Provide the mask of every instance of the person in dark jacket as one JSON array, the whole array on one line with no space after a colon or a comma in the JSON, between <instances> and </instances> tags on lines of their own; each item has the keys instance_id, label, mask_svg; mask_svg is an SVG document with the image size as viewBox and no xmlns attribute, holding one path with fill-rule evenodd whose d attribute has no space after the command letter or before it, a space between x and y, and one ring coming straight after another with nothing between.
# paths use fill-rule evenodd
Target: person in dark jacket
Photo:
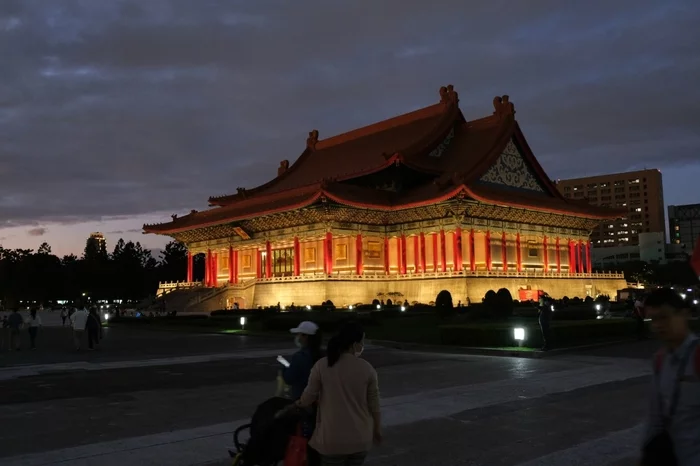
<instances>
[{"instance_id":1,"label":"person in dark jacket","mask_svg":"<svg viewBox=\"0 0 700 466\"><path fill-rule=\"evenodd\" d=\"M550 326L553 309L553 303L550 297L546 293L539 297L539 323L541 330L543 342L542 350L545 351L551 349L551 337Z\"/></svg>"},{"instance_id":2,"label":"person in dark jacket","mask_svg":"<svg viewBox=\"0 0 700 466\"><path fill-rule=\"evenodd\" d=\"M289 367L285 368L282 374L284 381L289 387L290 398L296 401L300 398L307 386L311 371L318 360L322 357L321 351L322 336L318 325L310 321L305 321L289 331L295 335L295 345L300 349L292 356ZM303 416L301 425L303 436L310 440L315 428L316 413L314 409ZM307 453L309 466L315 466L320 464L320 457L316 451L309 446Z\"/></svg>"},{"instance_id":3,"label":"person in dark jacket","mask_svg":"<svg viewBox=\"0 0 700 466\"><path fill-rule=\"evenodd\" d=\"M86 328L88 336L88 346L89 350L94 350L94 346L95 344L99 345L99 336L101 328L101 323L96 309L92 308L89 312L86 324Z\"/></svg>"}]
</instances>

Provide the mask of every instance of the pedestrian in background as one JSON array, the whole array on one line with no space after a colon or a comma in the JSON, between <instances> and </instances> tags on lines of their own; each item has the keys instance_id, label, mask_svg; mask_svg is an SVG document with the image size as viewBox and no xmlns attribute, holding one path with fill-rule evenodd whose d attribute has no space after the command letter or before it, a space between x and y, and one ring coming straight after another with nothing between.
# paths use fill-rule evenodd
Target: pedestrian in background
<instances>
[{"instance_id":1,"label":"pedestrian in background","mask_svg":"<svg viewBox=\"0 0 700 466\"><path fill-rule=\"evenodd\" d=\"M66 308L64 307L61 311L60 318L61 316L62 322L62 326L65 326L67 317L68 317L68 312Z\"/></svg>"},{"instance_id":2,"label":"pedestrian in background","mask_svg":"<svg viewBox=\"0 0 700 466\"><path fill-rule=\"evenodd\" d=\"M94 350L94 345L99 345L99 335L101 327L100 320L96 308L92 307L88 315L86 323L86 327L88 339L88 350Z\"/></svg>"},{"instance_id":3,"label":"pedestrian in background","mask_svg":"<svg viewBox=\"0 0 700 466\"><path fill-rule=\"evenodd\" d=\"M30 348L35 351L36 347L36 340L38 333L39 329L42 324L41 318L37 314L37 309L32 309L26 323L28 327L28 331L30 339Z\"/></svg>"},{"instance_id":4,"label":"pedestrian in background","mask_svg":"<svg viewBox=\"0 0 700 466\"><path fill-rule=\"evenodd\" d=\"M550 297L545 293L539 297L539 318L538 318L542 336L543 343L542 350L545 351L551 349L551 336L550 325L551 323L553 303Z\"/></svg>"},{"instance_id":5,"label":"pedestrian in background","mask_svg":"<svg viewBox=\"0 0 700 466\"><path fill-rule=\"evenodd\" d=\"M9 337L9 349L11 350L20 351L20 332L24 323L24 321L22 317L19 313L17 309L14 309L10 316L8 317Z\"/></svg>"},{"instance_id":6,"label":"pedestrian in background","mask_svg":"<svg viewBox=\"0 0 700 466\"><path fill-rule=\"evenodd\" d=\"M89 313L85 307L80 308L82 309L76 309L74 313L71 316L71 321L73 332L73 337L76 351L80 351L84 333L86 329Z\"/></svg>"},{"instance_id":7,"label":"pedestrian in background","mask_svg":"<svg viewBox=\"0 0 700 466\"><path fill-rule=\"evenodd\" d=\"M9 325L7 316L5 315L2 319L2 333L0 337L0 351L4 350L6 342L8 346L8 350L10 349L9 342Z\"/></svg>"},{"instance_id":8,"label":"pedestrian in background","mask_svg":"<svg viewBox=\"0 0 700 466\"><path fill-rule=\"evenodd\" d=\"M653 332L663 345L662 349L657 352L653 361L653 375L647 427L644 439L641 465L646 466L700 466L700 348L698 336L691 331L689 321L690 311L686 302L677 292L669 288L662 288L653 291L646 297L644 309L646 314L650 319Z\"/></svg>"}]
</instances>

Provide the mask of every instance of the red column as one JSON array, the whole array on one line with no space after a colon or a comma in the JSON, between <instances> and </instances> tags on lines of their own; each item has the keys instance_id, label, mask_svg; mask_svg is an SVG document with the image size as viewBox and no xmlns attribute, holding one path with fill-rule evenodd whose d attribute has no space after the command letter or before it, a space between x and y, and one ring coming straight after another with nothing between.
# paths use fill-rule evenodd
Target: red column
<instances>
[{"instance_id":1,"label":"red column","mask_svg":"<svg viewBox=\"0 0 700 466\"><path fill-rule=\"evenodd\" d=\"M441 270L442 272L446 272L447 268L446 263L446 249L445 232L441 228L440 233L440 252Z\"/></svg>"},{"instance_id":2,"label":"red column","mask_svg":"<svg viewBox=\"0 0 700 466\"><path fill-rule=\"evenodd\" d=\"M491 244L491 235L489 230L488 229L485 235L485 248L486 262L487 270L490 271L492 270Z\"/></svg>"},{"instance_id":3,"label":"red column","mask_svg":"<svg viewBox=\"0 0 700 466\"><path fill-rule=\"evenodd\" d=\"M265 270L265 277L267 278L271 278L272 276L272 250L270 241L266 241L265 249L266 253Z\"/></svg>"},{"instance_id":4,"label":"red column","mask_svg":"<svg viewBox=\"0 0 700 466\"><path fill-rule=\"evenodd\" d=\"M193 258L192 253L188 250L187 257L187 270L186 281L189 283L193 281Z\"/></svg>"},{"instance_id":5,"label":"red column","mask_svg":"<svg viewBox=\"0 0 700 466\"><path fill-rule=\"evenodd\" d=\"M420 259L420 253L419 236L414 234L413 238L414 260L414 273L418 273L422 271Z\"/></svg>"},{"instance_id":6,"label":"red column","mask_svg":"<svg viewBox=\"0 0 700 466\"><path fill-rule=\"evenodd\" d=\"M522 259L521 240L519 232L517 233L516 234L516 268L517 272L522 272Z\"/></svg>"},{"instance_id":7,"label":"red column","mask_svg":"<svg viewBox=\"0 0 700 466\"><path fill-rule=\"evenodd\" d=\"M229 274L228 281L231 285L235 283L234 260L234 252L233 247L230 246L229 249L228 264Z\"/></svg>"},{"instance_id":8,"label":"red column","mask_svg":"<svg viewBox=\"0 0 700 466\"><path fill-rule=\"evenodd\" d=\"M574 251L575 253L575 244L573 240L569 240L569 273L571 274L575 273L576 269L576 261Z\"/></svg>"},{"instance_id":9,"label":"red column","mask_svg":"<svg viewBox=\"0 0 700 466\"><path fill-rule=\"evenodd\" d=\"M586 255L587 273L591 274L592 273L591 254L591 242L589 239L586 243Z\"/></svg>"},{"instance_id":10,"label":"red column","mask_svg":"<svg viewBox=\"0 0 700 466\"><path fill-rule=\"evenodd\" d=\"M218 253L214 252L215 253L212 253L212 286L217 288L218 284Z\"/></svg>"},{"instance_id":11,"label":"red column","mask_svg":"<svg viewBox=\"0 0 700 466\"><path fill-rule=\"evenodd\" d=\"M385 236L384 243L384 262L385 274L389 274L390 272L390 266L389 245L389 238Z\"/></svg>"},{"instance_id":12,"label":"red column","mask_svg":"<svg viewBox=\"0 0 700 466\"><path fill-rule=\"evenodd\" d=\"M470 271L474 272L476 270L475 255L475 236L474 231L475 230L471 229L469 235L469 245L470 267Z\"/></svg>"},{"instance_id":13,"label":"red column","mask_svg":"<svg viewBox=\"0 0 700 466\"><path fill-rule=\"evenodd\" d=\"M397 266L397 272L398 274L402 274L402 246L401 237L397 236L396 240L396 244Z\"/></svg>"},{"instance_id":14,"label":"red column","mask_svg":"<svg viewBox=\"0 0 700 466\"><path fill-rule=\"evenodd\" d=\"M300 252L300 243L298 237L295 236L293 244L294 264L293 262L294 268L294 276L300 276L301 253Z\"/></svg>"},{"instance_id":15,"label":"red column","mask_svg":"<svg viewBox=\"0 0 700 466\"><path fill-rule=\"evenodd\" d=\"M326 254L327 262L327 272L329 275L333 273L333 246L332 233L327 231L326 236L327 256Z\"/></svg>"},{"instance_id":16,"label":"red column","mask_svg":"<svg viewBox=\"0 0 700 466\"><path fill-rule=\"evenodd\" d=\"M506 273L508 269L507 252L507 239L506 232L502 232L501 239L501 246L502 266L502 270Z\"/></svg>"},{"instance_id":17,"label":"red column","mask_svg":"<svg viewBox=\"0 0 700 466\"><path fill-rule=\"evenodd\" d=\"M425 240L425 236L423 232L421 232L420 235L420 256L421 272L425 273L427 271L426 268L426 255Z\"/></svg>"},{"instance_id":18,"label":"red column","mask_svg":"<svg viewBox=\"0 0 700 466\"><path fill-rule=\"evenodd\" d=\"M583 241L581 240L580 239L577 245L578 268L579 273L583 273L584 272L583 251Z\"/></svg>"},{"instance_id":19,"label":"red column","mask_svg":"<svg viewBox=\"0 0 700 466\"><path fill-rule=\"evenodd\" d=\"M356 237L356 275L363 275L363 250L362 235L358 234Z\"/></svg>"},{"instance_id":20,"label":"red column","mask_svg":"<svg viewBox=\"0 0 700 466\"><path fill-rule=\"evenodd\" d=\"M237 249L233 251L233 283L236 284L239 282L239 275L238 271L239 267L239 252Z\"/></svg>"},{"instance_id":21,"label":"red column","mask_svg":"<svg viewBox=\"0 0 700 466\"><path fill-rule=\"evenodd\" d=\"M549 270L549 264L548 249L547 238L545 235L543 238L543 268L546 274Z\"/></svg>"},{"instance_id":22,"label":"red column","mask_svg":"<svg viewBox=\"0 0 700 466\"><path fill-rule=\"evenodd\" d=\"M432 239L433 259L433 271L437 273L438 267L438 244L437 246L438 237L436 233L432 233L431 235Z\"/></svg>"},{"instance_id":23,"label":"red column","mask_svg":"<svg viewBox=\"0 0 700 466\"><path fill-rule=\"evenodd\" d=\"M207 287L211 286L211 250L207 250L207 251L205 255L205 271L204 286Z\"/></svg>"},{"instance_id":24,"label":"red column","mask_svg":"<svg viewBox=\"0 0 700 466\"><path fill-rule=\"evenodd\" d=\"M402 233L401 238L400 236L401 246L401 273L405 275L407 271L407 246L405 234Z\"/></svg>"},{"instance_id":25,"label":"red column","mask_svg":"<svg viewBox=\"0 0 700 466\"><path fill-rule=\"evenodd\" d=\"M561 273L561 261L560 244L560 240L558 236L555 241L555 245L556 251L555 250L556 264L556 269L558 274Z\"/></svg>"},{"instance_id":26,"label":"red column","mask_svg":"<svg viewBox=\"0 0 700 466\"><path fill-rule=\"evenodd\" d=\"M462 242L462 232L460 227L457 227L454 234L454 242L453 246L454 252L454 270L458 272L463 272Z\"/></svg>"}]
</instances>

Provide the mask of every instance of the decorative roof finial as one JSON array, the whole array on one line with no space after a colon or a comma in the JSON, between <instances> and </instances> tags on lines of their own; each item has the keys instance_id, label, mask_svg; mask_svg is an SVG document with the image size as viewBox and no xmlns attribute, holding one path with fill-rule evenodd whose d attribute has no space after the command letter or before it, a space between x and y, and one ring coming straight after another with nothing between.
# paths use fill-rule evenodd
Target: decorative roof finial
<instances>
[{"instance_id":1,"label":"decorative roof finial","mask_svg":"<svg viewBox=\"0 0 700 466\"><path fill-rule=\"evenodd\" d=\"M173 221L177 220L178 216L178 214L173 214L171 215L172 221Z\"/></svg>"},{"instance_id":2,"label":"decorative roof finial","mask_svg":"<svg viewBox=\"0 0 700 466\"><path fill-rule=\"evenodd\" d=\"M280 162L280 166L278 168L278 177L284 174L289 168L289 161L287 160L283 160Z\"/></svg>"},{"instance_id":3,"label":"decorative roof finial","mask_svg":"<svg viewBox=\"0 0 700 466\"><path fill-rule=\"evenodd\" d=\"M458 93L454 90L454 86L450 84L451 85L443 86L441 87L439 92L441 98L440 103L447 104L451 103L455 104L459 101L458 97Z\"/></svg>"},{"instance_id":4,"label":"decorative roof finial","mask_svg":"<svg viewBox=\"0 0 700 466\"><path fill-rule=\"evenodd\" d=\"M245 188L239 187L235 189L237 189L237 195L242 196L240 197L245 198L247 197L247 193Z\"/></svg>"},{"instance_id":5,"label":"decorative roof finial","mask_svg":"<svg viewBox=\"0 0 700 466\"><path fill-rule=\"evenodd\" d=\"M494 110L495 108L494 114L502 117L509 116L513 116L515 113L515 111L513 103L509 102L509 95L503 95L502 97L496 96L493 100Z\"/></svg>"},{"instance_id":6,"label":"decorative roof finial","mask_svg":"<svg viewBox=\"0 0 700 466\"><path fill-rule=\"evenodd\" d=\"M309 131L309 136L306 141L308 149L313 151L316 149L316 145L318 142L318 138L319 134L318 130L313 129L310 133Z\"/></svg>"}]
</instances>

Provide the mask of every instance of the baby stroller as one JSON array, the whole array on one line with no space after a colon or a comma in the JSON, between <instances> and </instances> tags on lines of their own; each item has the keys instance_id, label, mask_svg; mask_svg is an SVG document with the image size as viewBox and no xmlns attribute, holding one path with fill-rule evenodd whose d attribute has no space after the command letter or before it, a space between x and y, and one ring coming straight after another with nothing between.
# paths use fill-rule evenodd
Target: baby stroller
<instances>
[{"instance_id":1,"label":"baby stroller","mask_svg":"<svg viewBox=\"0 0 700 466\"><path fill-rule=\"evenodd\" d=\"M289 439L296 431L298 423L298 417L291 416L276 417L277 413L292 403L288 398L274 397L264 402L256 408L250 423L239 427L234 431L233 438L236 452L229 450L229 454L233 459L233 466L275 466L284 458ZM244 444L240 438L246 430L249 435Z\"/></svg>"}]
</instances>

